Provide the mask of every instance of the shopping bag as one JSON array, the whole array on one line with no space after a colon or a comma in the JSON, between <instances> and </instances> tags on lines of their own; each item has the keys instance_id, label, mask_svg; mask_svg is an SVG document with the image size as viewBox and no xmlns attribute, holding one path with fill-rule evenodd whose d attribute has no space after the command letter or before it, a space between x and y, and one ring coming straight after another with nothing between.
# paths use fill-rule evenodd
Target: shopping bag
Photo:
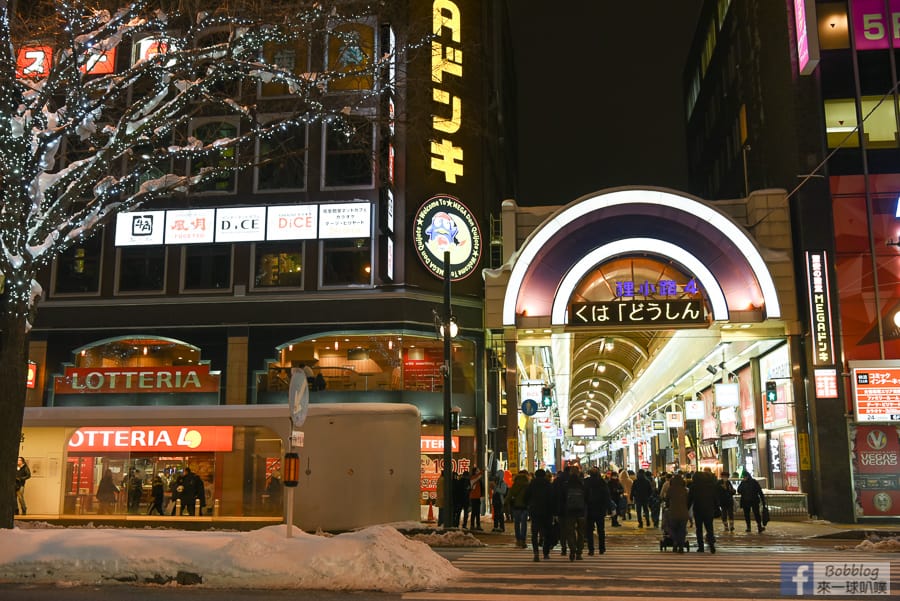
<instances>
[{"instance_id":1,"label":"shopping bag","mask_svg":"<svg viewBox=\"0 0 900 601\"><path fill-rule=\"evenodd\" d=\"M770 520L770 516L769 509L767 504L764 504L762 510L762 522L764 526L768 524Z\"/></svg>"}]
</instances>

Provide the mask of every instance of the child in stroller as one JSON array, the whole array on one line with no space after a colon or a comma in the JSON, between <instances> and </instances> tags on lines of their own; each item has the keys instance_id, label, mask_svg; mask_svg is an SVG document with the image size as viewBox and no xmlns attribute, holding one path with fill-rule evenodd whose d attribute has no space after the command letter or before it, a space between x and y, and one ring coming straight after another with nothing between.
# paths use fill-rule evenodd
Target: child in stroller
<instances>
[{"instance_id":1,"label":"child in stroller","mask_svg":"<svg viewBox=\"0 0 900 601\"><path fill-rule=\"evenodd\" d=\"M660 551L664 551L671 547L673 552L689 552L689 543L686 539L686 523L682 520L680 524L676 520L672 520L670 514L667 504L664 503L661 518L661 525L662 535L659 544Z\"/></svg>"}]
</instances>

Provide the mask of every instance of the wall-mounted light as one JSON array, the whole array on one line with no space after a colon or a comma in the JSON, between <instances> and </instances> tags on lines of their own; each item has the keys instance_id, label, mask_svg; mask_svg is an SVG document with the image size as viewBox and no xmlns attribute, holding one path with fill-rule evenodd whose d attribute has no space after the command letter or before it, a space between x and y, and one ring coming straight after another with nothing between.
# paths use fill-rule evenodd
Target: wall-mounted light
<instances>
[{"instance_id":1,"label":"wall-mounted light","mask_svg":"<svg viewBox=\"0 0 900 601\"><path fill-rule=\"evenodd\" d=\"M591 386L595 388L598 388L600 384L600 380L597 378L593 378L591 381Z\"/></svg>"},{"instance_id":2,"label":"wall-mounted light","mask_svg":"<svg viewBox=\"0 0 900 601\"><path fill-rule=\"evenodd\" d=\"M600 373L604 373L606 370L606 365L603 363L598 363L597 366L597 371Z\"/></svg>"}]
</instances>

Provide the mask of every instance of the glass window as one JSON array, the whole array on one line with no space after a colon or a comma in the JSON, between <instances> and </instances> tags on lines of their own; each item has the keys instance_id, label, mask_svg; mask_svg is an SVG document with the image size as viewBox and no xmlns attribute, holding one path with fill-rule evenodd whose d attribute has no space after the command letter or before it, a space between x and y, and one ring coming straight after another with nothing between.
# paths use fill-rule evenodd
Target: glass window
<instances>
[{"instance_id":1,"label":"glass window","mask_svg":"<svg viewBox=\"0 0 900 601\"><path fill-rule=\"evenodd\" d=\"M147 246L145 247L127 247L119 249L119 263L117 288L119 292L160 292L164 290L166 248L162 246Z\"/></svg>"},{"instance_id":2,"label":"glass window","mask_svg":"<svg viewBox=\"0 0 900 601\"><path fill-rule=\"evenodd\" d=\"M260 191L292 189L304 189L306 185L305 179L307 143L306 126L290 126L269 138L259 140L257 148L256 189Z\"/></svg>"},{"instance_id":3,"label":"glass window","mask_svg":"<svg viewBox=\"0 0 900 601\"><path fill-rule=\"evenodd\" d=\"M199 245L183 247L184 256L183 275L183 290L214 290L231 289L231 275L232 247L228 245Z\"/></svg>"},{"instance_id":4,"label":"glass window","mask_svg":"<svg viewBox=\"0 0 900 601\"><path fill-rule=\"evenodd\" d=\"M862 113L866 117L864 128L867 147L874 148L897 147L897 130L893 103L889 99L884 101L879 97L863 97L861 105ZM855 103L852 98L828 100L824 102L828 148L855 148L859 146L859 137L855 129L857 125Z\"/></svg>"},{"instance_id":5,"label":"glass window","mask_svg":"<svg viewBox=\"0 0 900 601\"><path fill-rule=\"evenodd\" d=\"M263 49L263 60L266 64L275 65L284 70L299 76L309 71L309 52L305 41L298 41L291 45L266 44ZM289 88L284 84L270 81L261 84L260 92L263 97L282 96L289 95Z\"/></svg>"},{"instance_id":6,"label":"glass window","mask_svg":"<svg viewBox=\"0 0 900 601\"><path fill-rule=\"evenodd\" d=\"M260 243L255 245L254 264L254 288L303 287L303 241L292 241L277 243Z\"/></svg>"},{"instance_id":7,"label":"glass window","mask_svg":"<svg viewBox=\"0 0 900 601\"><path fill-rule=\"evenodd\" d=\"M100 283L100 269L102 254L102 232L73 246L57 257L55 265L54 294L76 294L99 293Z\"/></svg>"},{"instance_id":8,"label":"glass window","mask_svg":"<svg viewBox=\"0 0 900 601\"><path fill-rule=\"evenodd\" d=\"M340 240L328 240L322 241L322 286L330 286L371 285L371 239L342 239Z\"/></svg>"},{"instance_id":9,"label":"glass window","mask_svg":"<svg viewBox=\"0 0 900 601\"><path fill-rule=\"evenodd\" d=\"M191 160L190 173L195 176L205 169L218 170L218 173L208 180L195 187L195 191L204 192L233 193L236 189L236 174L234 170L236 163L236 148L229 147L215 151L204 157ZM226 140L238 136L238 128L236 123L222 120L192 122L192 136L207 144L220 140Z\"/></svg>"},{"instance_id":10,"label":"glass window","mask_svg":"<svg viewBox=\"0 0 900 601\"><path fill-rule=\"evenodd\" d=\"M374 80L369 70L371 66L372 59L375 55L375 37L374 28L366 24L360 23L349 23L337 26L332 30L328 46L328 69L332 76L329 86L329 91L361 91L373 89Z\"/></svg>"},{"instance_id":11,"label":"glass window","mask_svg":"<svg viewBox=\"0 0 900 601\"><path fill-rule=\"evenodd\" d=\"M332 124L325 127L325 162L324 187L371 187L373 183L373 153L374 125L363 119L348 119L343 127Z\"/></svg>"}]
</instances>

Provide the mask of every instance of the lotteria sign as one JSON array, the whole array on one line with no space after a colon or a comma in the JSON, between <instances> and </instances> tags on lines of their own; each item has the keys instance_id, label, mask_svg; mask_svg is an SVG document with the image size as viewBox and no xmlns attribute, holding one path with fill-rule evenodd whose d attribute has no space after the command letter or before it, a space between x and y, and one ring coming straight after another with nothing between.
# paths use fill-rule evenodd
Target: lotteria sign
<instances>
[{"instance_id":1,"label":"lotteria sign","mask_svg":"<svg viewBox=\"0 0 900 601\"><path fill-rule=\"evenodd\" d=\"M185 366L136 367L92 367L86 368L66 367L64 375L54 376L54 393L62 395L75 394L107 394L198 393L218 392L220 387L220 373L210 373L209 365L200 364Z\"/></svg>"},{"instance_id":2,"label":"lotteria sign","mask_svg":"<svg viewBox=\"0 0 900 601\"><path fill-rule=\"evenodd\" d=\"M222 452L231 451L233 446L233 426L151 426L147 427L83 427L73 433L68 444L69 453L96 452Z\"/></svg>"}]
</instances>

